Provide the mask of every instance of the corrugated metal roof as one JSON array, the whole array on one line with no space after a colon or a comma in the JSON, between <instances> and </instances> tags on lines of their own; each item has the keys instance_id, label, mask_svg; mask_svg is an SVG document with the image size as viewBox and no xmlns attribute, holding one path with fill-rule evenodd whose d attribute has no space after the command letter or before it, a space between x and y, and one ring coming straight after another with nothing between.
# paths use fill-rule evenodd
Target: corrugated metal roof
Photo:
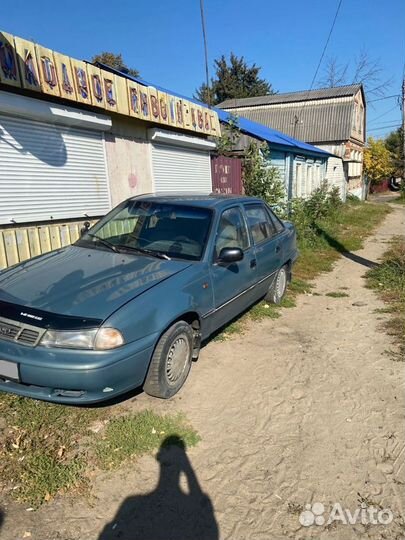
<instances>
[{"instance_id":1,"label":"corrugated metal roof","mask_svg":"<svg viewBox=\"0 0 405 540\"><path fill-rule=\"evenodd\" d=\"M299 108L287 104L282 107L259 107L228 110L242 118L242 117L278 130L288 135L311 143L348 140L351 134L352 119L354 103L350 101L343 101L326 105L319 102L311 103ZM295 126L295 118L299 119Z\"/></svg>"},{"instance_id":2,"label":"corrugated metal roof","mask_svg":"<svg viewBox=\"0 0 405 540\"><path fill-rule=\"evenodd\" d=\"M307 155L317 155L325 157L332 155L332 154L320 149L279 131L241 116L238 116L238 127L242 133L246 134L267 142L274 146L279 146L285 149ZM220 109L216 109L218 113L220 121L228 123L232 114Z\"/></svg>"},{"instance_id":3,"label":"corrugated metal roof","mask_svg":"<svg viewBox=\"0 0 405 540\"><path fill-rule=\"evenodd\" d=\"M267 142L302 154L313 155L318 155L324 157L328 157L332 154L285 134L274 129L260 124L243 117L238 117L238 126L241 131L246 134ZM144 85L152 86L163 92L167 92L173 95L206 107L207 105L193 98L190 98L156 85L122 72L101 63L97 63L98 66L111 72L120 75ZM218 114L220 121L228 123L230 118L231 114L217 107L212 107Z\"/></svg>"},{"instance_id":4,"label":"corrugated metal roof","mask_svg":"<svg viewBox=\"0 0 405 540\"><path fill-rule=\"evenodd\" d=\"M256 97L236 99L228 99L218 105L219 108L225 109L239 107L251 107L263 105L267 105L281 103L290 103L317 100L334 98L338 97L353 96L362 88L362 84L353 84L349 85L330 88L319 89L308 91L301 91L286 93L281 93Z\"/></svg>"}]
</instances>

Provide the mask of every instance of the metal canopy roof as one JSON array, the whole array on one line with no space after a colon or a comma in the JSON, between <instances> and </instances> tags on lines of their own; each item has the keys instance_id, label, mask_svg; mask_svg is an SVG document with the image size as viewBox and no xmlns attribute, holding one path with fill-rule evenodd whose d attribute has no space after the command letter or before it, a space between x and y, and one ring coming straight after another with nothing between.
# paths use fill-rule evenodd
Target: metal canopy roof
<instances>
[{"instance_id":1,"label":"metal canopy roof","mask_svg":"<svg viewBox=\"0 0 405 540\"><path fill-rule=\"evenodd\" d=\"M296 153L311 155L318 155L322 157L327 157L332 155L332 154L299 140L293 138L285 134L243 117L238 117L238 127L242 132L246 134L267 142L272 145L281 147L285 150L296 151ZM187 97L167 89L120 71L101 63L96 63L97 66L111 72L125 77L145 86L151 86L163 92L167 92L178 97L206 107L207 105L193 98ZM231 114L217 107L212 107L218 114L220 121L226 123L230 122Z\"/></svg>"},{"instance_id":2,"label":"metal canopy roof","mask_svg":"<svg viewBox=\"0 0 405 540\"><path fill-rule=\"evenodd\" d=\"M237 117L237 125L241 132L267 142L273 146L279 146L286 150L295 151L296 153L300 153L312 155L318 155L324 157L332 156L333 155L321 149L289 136L283 133L243 117ZM215 109L217 110L220 121L228 123L232 115L229 113L220 109Z\"/></svg>"}]
</instances>

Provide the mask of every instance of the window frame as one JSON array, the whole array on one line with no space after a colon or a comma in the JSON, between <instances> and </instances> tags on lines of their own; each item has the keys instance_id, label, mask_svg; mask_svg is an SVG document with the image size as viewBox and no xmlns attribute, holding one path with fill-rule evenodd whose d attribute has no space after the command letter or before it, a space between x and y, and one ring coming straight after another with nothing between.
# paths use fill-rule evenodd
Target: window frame
<instances>
[{"instance_id":1,"label":"window frame","mask_svg":"<svg viewBox=\"0 0 405 540\"><path fill-rule=\"evenodd\" d=\"M275 236L276 236L283 233L286 229L285 225L281 219L276 215L269 205L265 204L265 207L269 215L271 220L275 226L276 230L277 231ZM277 230L277 226L274 224L278 224L281 227L280 230Z\"/></svg>"},{"instance_id":2,"label":"window frame","mask_svg":"<svg viewBox=\"0 0 405 540\"><path fill-rule=\"evenodd\" d=\"M213 226L215 221L214 210L209 207L197 205L187 204L180 202L163 202L157 201L152 198L138 198L136 197L127 199L119 204L94 224L89 230L89 232L96 233L101 229L121 211L125 209L130 203L134 203L143 202L147 203L174 206L181 208L186 208L206 211L209 216L209 222L200 257L197 259L186 259L178 257L170 257L173 260L185 261L190 264L202 262L207 254L209 247ZM85 247L95 249L91 244L83 246L82 243L83 237L79 237L72 245L76 245L80 247ZM129 250L128 254L132 254Z\"/></svg>"},{"instance_id":3,"label":"window frame","mask_svg":"<svg viewBox=\"0 0 405 540\"><path fill-rule=\"evenodd\" d=\"M251 249L253 245L247 220L244 210L240 204L238 204L226 208L219 212L218 219L216 225L216 230L214 234L212 250L212 263L216 263L218 259L216 255L216 249L219 226L224 213L230 210L235 209L239 210L243 222L246 229L248 245L245 249L242 249L243 253L245 253Z\"/></svg>"},{"instance_id":4,"label":"window frame","mask_svg":"<svg viewBox=\"0 0 405 540\"><path fill-rule=\"evenodd\" d=\"M255 247L259 246L265 243L274 239L279 234L284 231L278 232L276 227L271 217L268 206L263 202L250 202L248 203L244 203L244 210L246 215L246 219L250 236L252 241L252 245ZM256 244L251 228L249 224L249 219L247 213L248 207L255 207L255 206L263 209L264 214L266 215L269 222L270 226L274 229L275 233L269 237L265 238Z\"/></svg>"}]
</instances>

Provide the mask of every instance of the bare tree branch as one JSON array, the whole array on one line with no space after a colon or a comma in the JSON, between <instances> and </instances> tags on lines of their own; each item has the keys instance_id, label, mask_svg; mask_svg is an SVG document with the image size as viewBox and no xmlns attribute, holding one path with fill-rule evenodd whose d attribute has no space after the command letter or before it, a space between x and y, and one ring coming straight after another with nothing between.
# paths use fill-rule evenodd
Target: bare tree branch
<instances>
[{"instance_id":1,"label":"bare tree branch","mask_svg":"<svg viewBox=\"0 0 405 540\"><path fill-rule=\"evenodd\" d=\"M318 82L318 87L326 86L327 87L339 86L339 85L360 83L364 86L366 94L373 96L383 97L394 81L392 78L384 79L384 69L379 59L372 59L364 48L362 49L351 63L339 64L337 57L330 57L325 65L322 78Z\"/></svg>"},{"instance_id":2,"label":"bare tree branch","mask_svg":"<svg viewBox=\"0 0 405 540\"><path fill-rule=\"evenodd\" d=\"M347 73L349 66L348 64L339 64L336 57L330 57L327 61L326 65L323 71L323 75L321 79L319 79L318 84L319 86L328 87L332 87L341 85L345 84L347 77Z\"/></svg>"}]
</instances>

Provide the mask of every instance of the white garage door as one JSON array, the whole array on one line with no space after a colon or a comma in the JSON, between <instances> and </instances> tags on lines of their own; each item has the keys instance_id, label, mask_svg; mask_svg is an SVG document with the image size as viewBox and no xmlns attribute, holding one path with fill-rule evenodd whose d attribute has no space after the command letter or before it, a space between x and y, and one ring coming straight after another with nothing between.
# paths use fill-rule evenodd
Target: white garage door
<instances>
[{"instance_id":1,"label":"white garage door","mask_svg":"<svg viewBox=\"0 0 405 540\"><path fill-rule=\"evenodd\" d=\"M0 224L29 222L55 219L78 218L85 216L99 216L105 214L110 208L110 200L105 159L103 136L101 132L55 125L0 115Z\"/></svg>"},{"instance_id":2,"label":"white garage door","mask_svg":"<svg viewBox=\"0 0 405 540\"><path fill-rule=\"evenodd\" d=\"M157 192L183 192L202 193L207 194L212 192L211 165L209 153L180 147L165 145L152 145L152 152L153 173L154 181L154 190Z\"/></svg>"}]
</instances>

